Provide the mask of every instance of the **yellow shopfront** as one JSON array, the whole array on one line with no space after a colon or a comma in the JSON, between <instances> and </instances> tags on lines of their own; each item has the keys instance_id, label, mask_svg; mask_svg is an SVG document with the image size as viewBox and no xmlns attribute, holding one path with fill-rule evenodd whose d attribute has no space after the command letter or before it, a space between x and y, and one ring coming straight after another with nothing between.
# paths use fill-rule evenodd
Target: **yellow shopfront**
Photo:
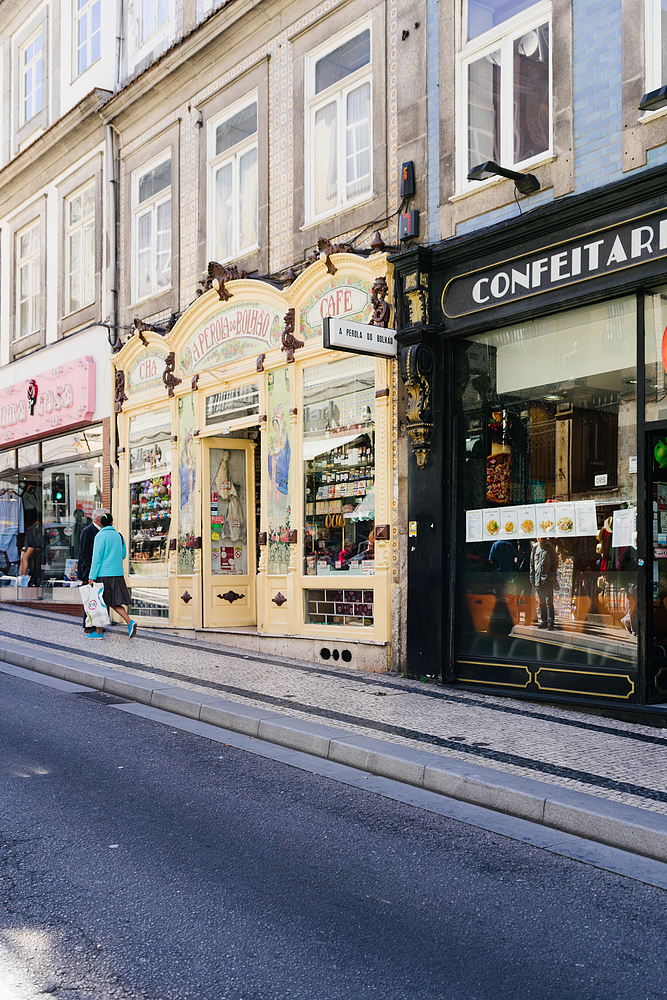
<instances>
[{"instance_id":1,"label":"yellow shopfront","mask_svg":"<svg viewBox=\"0 0 667 1000\"><path fill-rule=\"evenodd\" d=\"M322 321L327 315L365 324L381 313L389 277L385 253L365 257L342 253L310 265L285 289L253 278L214 283L181 317L166 337L146 329L136 332L115 358L118 478L114 499L117 526L129 541L127 577L132 593L132 614L141 623L181 629L208 629L226 644L308 659L338 659L366 669L384 670L391 664L392 544L392 455L393 359L322 348Z\"/></svg>"}]
</instances>

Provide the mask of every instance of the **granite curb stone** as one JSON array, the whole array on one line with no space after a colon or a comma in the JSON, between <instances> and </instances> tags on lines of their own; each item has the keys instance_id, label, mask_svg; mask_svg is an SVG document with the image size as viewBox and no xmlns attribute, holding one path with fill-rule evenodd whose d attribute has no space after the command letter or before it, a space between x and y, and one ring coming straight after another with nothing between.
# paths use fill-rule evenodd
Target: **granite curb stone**
<instances>
[{"instance_id":1,"label":"granite curb stone","mask_svg":"<svg viewBox=\"0 0 667 1000\"><path fill-rule=\"evenodd\" d=\"M82 667L80 662L60 656L31 656L17 643L0 643L0 661L32 670L193 719L327 759L452 798L521 818L547 827L667 863L667 816L520 776L402 746L381 739L345 732L336 728L225 699L92 665Z\"/></svg>"}]
</instances>

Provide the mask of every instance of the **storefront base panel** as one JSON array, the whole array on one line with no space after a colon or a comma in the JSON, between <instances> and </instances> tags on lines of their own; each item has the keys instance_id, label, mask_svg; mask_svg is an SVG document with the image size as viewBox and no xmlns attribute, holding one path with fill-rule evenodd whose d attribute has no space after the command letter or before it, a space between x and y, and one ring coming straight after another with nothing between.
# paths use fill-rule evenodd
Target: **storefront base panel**
<instances>
[{"instance_id":1,"label":"storefront base panel","mask_svg":"<svg viewBox=\"0 0 667 1000\"><path fill-rule=\"evenodd\" d=\"M201 636L208 642L215 642L221 645L278 657L283 657L332 666L343 666L369 672L385 673L390 669L391 646L387 643L375 643L346 638L341 640L318 637L305 637L259 633L256 629L236 630L211 630L205 629L185 630L171 628L169 633L186 637Z\"/></svg>"},{"instance_id":2,"label":"storefront base panel","mask_svg":"<svg viewBox=\"0 0 667 1000\"><path fill-rule=\"evenodd\" d=\"M632 703L636 700L636 672L615 672L578 669L574 667L555 667L539 665L514 665L490 661L461 659L456 664L456 681L463 684L490 685L543 697L547 699L555 695L569 695L578 697L607 699Z\"/></svg>"},{"instance_id":3,"label":"storefront base panel","mask_svg":"<svg viewBox=\"0 0 667 1000\"><path fill-rule=\"evenodd\" d=\"M76 603L70 603L55 601L40 598L23 600L4 599L0 598L0 604L16 606L24 609L41 610L45 610L52 613L67 614L82 621L82 606L80 600Z\"/></svg>"}]
</instances>

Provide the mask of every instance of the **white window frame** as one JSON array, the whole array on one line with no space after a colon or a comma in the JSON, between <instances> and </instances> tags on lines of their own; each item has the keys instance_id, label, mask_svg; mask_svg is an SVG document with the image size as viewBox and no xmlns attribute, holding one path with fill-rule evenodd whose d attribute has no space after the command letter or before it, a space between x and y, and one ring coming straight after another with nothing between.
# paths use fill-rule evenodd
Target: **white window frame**
<instances>
[{"instance_id":1,"label":"white window frame","mask_svg":"<svg viewBox=\"0 0 667 1000\"><path fill-rule=\"evenodd\" d=\"M172 161L171 148L169 148L132 173L132 250L131 254L132 262L131 285L133 303L146 300L170 290L172 286L172 237L171 212L172 184L139 204L139 180L146 174L167 161ZM170 278L168 283L159 287L157 283L157 209L167 201L170 202L170 255L169 262ZM139 218L149 211L151 215L151 259L153 275L150 292L139 297L138 286L139 266L138 225Z\"/></svg>"},{"instance_id":2,"label":"white window frame","mask_svg":"<svg viewBox=\"0 0 667 1000\"><path fill-rule=\"evenodd\" d=\"M96 191L95 178L91 177L88 181L81 185L65 199L65 243L66 247L65 294L65 315L70 315L95 303L95 269L96 259L95 246L96 224ZM71 299L71 278L72 274L71 247L72 236L78 231L81 235L81 263L79 268L80 274L81 300L78 306L73 310ZM90 186L93 191L93 211L75 224L70 224L70 208L72 201ZM89 301L83 301L84 283L83 279L86 263L92 265L93 278L92 297ZM89 262L84 262L85 232L92 225L93 233L92 258Z\"/></svg>"},{"instance_id":3,"label":"white window frame","mask_svg":"<svg viewBox=\"0 0 667 1000\"><path fill-rule=\"evenodd\" d=\"M150 30L145 30L144 19L144 4L147 0L137 0L137 5L139 9L138 23L139 31L139 45L144 43L165 24L169 21L169 14L170 0L152 0L152 13ZM157 19L160 2L164 2L165 15L164 20L158 23Z\"/></svg>"},{"instance_id":4,"label":"white window frame","mask_svg":"<svg viewBox=\"0 0 667 1000\"><path fill-rule=\"evenodd\" d=\"M240 190L239 162L242 155L255 148L258 156L257 184L259 187L259 151L258 147L259 127L259 113L258 117L258 128L254 135L240 142L217 156L215 152L217 127L254 103L259 110L259 100L257 90L231 105L209 122L208 131L208 220L207 241L209 259L218 259L216 255L216 221L217 209L215 176L218 169L227 163L232 163L233 175L233 249L231 254L220 259L221 263L243 258L259 249L259 206L257 197L257 210L256 225L258 238L253 244L243 247L239 246L240 223L238 210Z\"/></svg>"},{"instance_id":5,"label":"white window frame","mask_svg":"<svg viewBox=\"0 0 667 1000\"><path fill-rule=\"evenodd\" d=\"M14 342L18 341L39 332L41 324L40 299L41 269L41 219L36 218L15 233L15 253L16 267L15 271L16 319L14 334ZM37 314L37 325L31 328L25 333L21 333L20 327L21 321L21 303L27 300L21 298L21 269L27 265L29 272L29 292L27 298L30 304L30 315ZM20 248L21 237L28 232L37 228L37 250L21 258ZM36 280L32 279L35 273L34 262L37 262L37 275Z\"/></svg>"},{"instance_id":6,"label":"white window frame","mask_svg":"<svg viewBox=\"0 0 667 1000\"><path fill-rule=\"evenodd\" d=\"M20 83L21 119L22 125L25 125L37 116L42 110L44 106L44 39L41 25L20 48ZM27 70L34 69L38 61L41 65L41 76L39 88L40 94L40 102L39 107L34 107L34 98L36 90L33 77L33 87L32 91L33 109L30 116L26 118L26 93L25 89ZM41 40L38 60L34 56L30 65L26 66L25 59L28 48L36 41L39 36Z\"/></svg>"},{"instance_id":7,"label":"white window frame","mask_svg":"<svg viewBox=\"0 0 667 1000\"><path fill-rule=\"evenodd\" d=\"M88 0L84 7L78 9L79 0L72 0L74 8L73 20L74 30L73 48L74 70L74 78L79 77L101 58L101 12L102 0ZM99 7L100 26L97 32L100 36L100 55L95 60L91 59L92 36L91 27L91 13L94 6ZM87 18L87 32L85 41L86 63L83 69L79 69L79 23L84 14Z\"/></svg>"},{"instance_id":8,"label":"white window frame","mask_svg":"<svg viewBox=\"0 0 667 1000\"><path fill-rule=\"evenodd\" d=\"M459 4L459 36L461 40L456 67L456 138L457 160L457 193L477 191L484 187L498 182L501 178L492 178L484 182L468 181L468 66L485 55L500 49L501 53L500 155L500 164L510 169L524 170L553 158L553 29L551 0L534 5L468 42L465 41L465 20ZM513 123L513 43L517 36L548 22L550 55L549 76L549 145L548 149L522 161L514 162Z\"/></svg>"},{"instance_id":9,"label":"white window frame","mask_svg":"<svg viewBox=\"0 0 667 1000\"><path fill-rule=\"evenodd\" d=\"M306 226L338 215L343 212L374 199L373 123L373 29L371 16L367 15L333 38L307 53L305 60L305 89L307 97L305 109L304 135L305 143L304 156L305 174L304 181L306 201ZM370 83L370 117L369 124L370 142L369 155L370 167L369 171L370 185L368 190L352 198L346 197L346 120L343 116L348 93L366 82ZM315 194L314 176L315 168L315 149L314 134L316 113L323 106L330 104L335 97L337 103L338 143L337 175L338 179L338 200L335 207L316 215L314 202ZM370 31L370 62L326 90L315 94L316 63L321 59L367 29ZM345 125L340 128L341 120Z\"/></svg>"}]
</instances>

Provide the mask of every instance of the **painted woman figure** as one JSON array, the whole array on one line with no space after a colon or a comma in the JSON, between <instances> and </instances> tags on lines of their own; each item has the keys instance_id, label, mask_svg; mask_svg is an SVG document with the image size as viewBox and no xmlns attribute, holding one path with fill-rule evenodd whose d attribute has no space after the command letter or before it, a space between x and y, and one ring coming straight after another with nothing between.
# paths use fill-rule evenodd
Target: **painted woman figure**
<instances>
[{"instance_id":1,"label":"painted woman figure","mask_svg":"<svg viewBox=\"0 0 667 1000\"><path fill-rule=\"evenodd\" d=\"M272 421L272 438L269 446L268 461L268 466L270 486L270 498L275 510L286 511L289 487L290 451L289 437L284 426L284 414L281 406L276 406Z\"/></svg>"},{"instance_id":2,"label":"painted woman figure","mask_svg":"<svg viewBox=\"0 0 667 1000\"><path fill-rule=\"evenodd\" d=\"M194 484L195 466L195 461L193 453L193 437L190 431L186 435L184 444L181 453L179 468L180 490L180 505L181 509L186 509L189 513L192 509L192 496Z\"/></svg>"}]
</instances>

